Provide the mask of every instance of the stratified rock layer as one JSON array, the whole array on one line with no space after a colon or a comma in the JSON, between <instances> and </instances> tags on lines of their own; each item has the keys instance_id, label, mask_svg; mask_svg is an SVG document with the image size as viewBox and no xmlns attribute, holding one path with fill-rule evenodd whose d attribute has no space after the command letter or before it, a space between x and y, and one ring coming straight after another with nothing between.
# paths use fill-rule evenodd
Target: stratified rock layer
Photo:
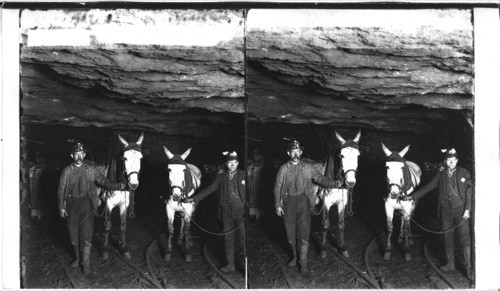
<instances>
[{"instance_id":1,"label":"stratified rock layer","mask_svg":"<svg viewBox=\"0 0 500 291\"><path fill-rule=\"evenodd\" d=\"M242 11L214 10L207 11L181 10L142 11L138 10L94 10L90 11L74 11L22 12L23 45L21 51L22 120L27 123L78 126L95 126L179 135L210 136L217 126L241 120L246 108L249 120L263 123L322 124L347 128L360 128L391 132L425 133L439 124L450 122L450 111L463 110L469 117L473 106L473 41L469 10L429 11L436 23L425 22L404 26L371 24L368 20L359 25L322 24L317 26L296 18L301 25L256 25L250 10L245 42L245 19ZM54 40L45 46L41 36L67 32L89 37L79 46L57 45ZM144 38L133 42L142 28L144 33L151 31L151 45L143 44ZM221 32L210 37L200 34L200 30ZM118 32L105 39L106 32ZM245 108L245 91L249 102ZM180 28L185 35L175 34ZM323 18L332 11L323 11ZM282 18L276 17L275 22L279 24Z\"/></svg>"},{"instance_id":2,"label":"stratified rock layer","mask_svg":"<svg viewBox=\"0 0 500 291\"><path fill-rule=\"evenodd\" d=\"M448 27L442 29L438 26L418 26L401 30L396 27L380 27L374 26L352 27L339 26L323 27L302 27L278 26L262 27L248 28L247 45L249 114L253 120L264 122L308 123L360 127L389 131L422 132L431 129L434 122L448 120L447 111L442 109L469 110L473 109L473 43L470 13L460 11L438 12L438 21L441 13L450 18L455 13L465 24L455 29Z\"/></svg>"},{"instance_id":3,"label":"stratified rock layer","mask_svg":"<svg viewBox=\"0 0 500 291\"><path fill-rule=\"evenodd\" d=\"M85 13L74 11L65 12L55 11L49 12L55 19L50 27L44 22L28 18L28 11L24 15L26 20L23 29L27 38L21 50L21 62L22 118L24 122L76 126L93 126L157 132L179 135L209 136L218 130L214 127L241 119L244 112L244 80L243 13L239 11L182 11L172 10L150 12L131 10L104 11L94 10ZM214 35L222 40L212 44L186 35L186 40L170 40L177 45L155 44L155 39L151 37L151 45L112 43L105 44L98 39L103 37L102 28L107 26L120 31L129 27L136 29L143 28L145 34L150 29L162 27L172 30L177 29L189 31L200 27L225 29L225 36ZM77 32L89 30L97 40L82 46L50 45L30 45L30 35L35 37L36 33L49 35L70 29ZM193 45L180 45L183 41Z\"/></svg>"}]
</instances>

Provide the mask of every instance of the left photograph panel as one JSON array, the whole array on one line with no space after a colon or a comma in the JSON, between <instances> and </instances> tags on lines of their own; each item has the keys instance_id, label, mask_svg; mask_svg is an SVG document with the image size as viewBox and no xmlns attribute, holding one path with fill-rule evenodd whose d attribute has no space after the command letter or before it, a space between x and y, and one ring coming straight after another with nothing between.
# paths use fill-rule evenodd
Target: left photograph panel
<instances>
[{"instance_id":1,"label":"left photograph panel","mask_svg":"<svg viewBox=\"0 0 500 291\"><path fill-rule=\"evenodd\" d=\"M20 17L20 176L20 270L21 288L116 288L123 289L163 288L245 288L246 271L244 214L245 196L245 144L244 117L245 103L244 36L245 18L242 10L174 10L106 9L75 10L21 10Z\"/></svg>"}]
</instances>

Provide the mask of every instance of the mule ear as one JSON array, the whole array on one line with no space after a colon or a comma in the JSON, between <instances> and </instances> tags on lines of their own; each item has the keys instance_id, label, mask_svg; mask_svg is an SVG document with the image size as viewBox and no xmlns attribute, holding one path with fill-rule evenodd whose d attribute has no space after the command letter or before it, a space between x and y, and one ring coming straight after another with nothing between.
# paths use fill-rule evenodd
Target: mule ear
<instances>
[{"instance_id":1,"label":"mule ear","mask_svg":"<svg viewBox=\"0 0 500 291\"><path fill-rule=\"evenodd\" d=\"M339 134L338 135L337 131L335 131L336 138L340 141L342 145L345 143L345 139Z\"/></svg>"},{"instance_id":2,"label":"mule ear","mask_svg":"<svg viewBox=\"0 0 500 291\"><path fill-rule=\"evenodd\" d=\"M141 135L137 141L136 144L141 145L144 137L144 133L141 133Z\"/></svg>"},{"instance_id":3,"label":"mule ear","mask_svg":"<svg viewBox=\"0 0 500 291\"><path fill-rule=\"evenodd\" d=\"M182 159L184 160L188 157L190 153L192 148L188 148L181 156Z\"/></svg>"},{"instance_id":4,"label":"mule ear","mask_svg":"<svg viewBox=\"0 0 500 291\"><path fill-rule=\"evenodd\" d=\"M355 138L353 139L355 143L358 143L361 135L361 130L359 130Z\"/></svg>"},{"instance_id":5,"label":"mule ear","mask_svg":"<svg viewBox=\"0 0 500 291\"><path fill-rule=\"evenodd\" d=\"M164 151L165 153L168 158L168 159L172 159L174 155L164 146L163 145Z\"/></svg>"},{"instance_id":6,"label":"mule ear","mask_svg":"<svg viewBox=\"0 0 500 291\"><path fill-rule=\"evenodd\" d=\"M382 143L381 142L382 148L386 156L389 156L393 153Z\"/></svg>"},{"instance_id":7,"label":"mule ear","mask_svg":"<svg viewBox=\"0 0 500 291\"><path fill-rule=\"evenodd\" d=\"M118 137L121 142L125 147L128 146L128 142L119 134L118 133Z\"/></svg>"},{"instance_id":8,"label":"mule ear","mask_svg":"<svg viewBox=\"0 0 500 291\"><path fill-rule=\"evenodd\" d=\"M401 151L400 151L399 155L402 157L404 157L408 151L410 147L410 145L409 145L406 147Z\"/></svg>"}]
</instances>

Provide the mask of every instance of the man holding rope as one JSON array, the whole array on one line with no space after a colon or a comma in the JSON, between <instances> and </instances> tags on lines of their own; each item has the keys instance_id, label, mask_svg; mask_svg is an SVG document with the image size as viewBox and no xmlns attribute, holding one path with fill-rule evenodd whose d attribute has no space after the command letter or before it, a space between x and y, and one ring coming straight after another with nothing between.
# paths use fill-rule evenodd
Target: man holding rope
<instances>
[{"instance_id":1,"label":"man holding rope","mask_svg":"<svg viewBox=\"0 0 500 291\"><path fill-rule=\"evenodd\" d=\"M446 169L439 172L429 183L405 198L404 196L404 200L408 200L413 199L418 200L429 192L437 187L439 191L438 206L438 215L441 219L444 236L444 245L447 263L439 268L443 271L450 271L455 270L454 253L454 231L455 228L462 243L465 269L467 278L470 279L471 269L470 252L471 254L471 242L469 232L468 220L471 216L471 202L472 196L471 177L468 170L457 166L458 156L455 148L444 150L445 156Z\"/></svg>"},{"instance_id":2,"label":"man holding rope","mask_svg":"<svg viewBox=\"0 0 500 291\"><path fill-rule=\"evenodd\" d=\"M245 171L238 169L239 161L235 150L230 152L222 152L226 157L226 166L227 170L219 174L212 184L185 201L189 202L193 201L198 203L210 194L216 192L217 188L220 196L218 210L218 216L222 218L223 230L225 234L225 248L227 263L228 264L219 269L225 273L235 271L235 261L234 232L237 231L240 244L244 253L245 247L244 212L245 200Z\"/></svg>"}]
</instances>

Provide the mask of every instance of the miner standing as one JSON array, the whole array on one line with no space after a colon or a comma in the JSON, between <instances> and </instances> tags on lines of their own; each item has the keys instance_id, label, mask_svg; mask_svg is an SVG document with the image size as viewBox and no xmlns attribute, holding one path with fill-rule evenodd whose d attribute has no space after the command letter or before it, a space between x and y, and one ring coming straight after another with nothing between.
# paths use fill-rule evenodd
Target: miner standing
<instances>
[{"instance_id":1,"label":"miner standing","mask_svg":"<svg viewBox=\"0 0 500 291\"><path fill-rule=\"evenodd\" d=\"M58 190L58 201L60 216L63 218L67 217L67 222L71 243L74 249L75 260L71 264L72 267L78 267L80 259L79 245L82 253L82 262L83 272L86 274L90 273L90 257L91 243L93 234L94 216L98 207L98 196L96 183L111 190L120 190L126 187L124 183L117 183L104 177L96 168L84 161L86 150L81 142L72 147L71 155L73 163L64 168L61 175Z\"/></svg>"},{"instance_id":2,"label":"miner standing","mask_svg":"<svg viewBox=\"0 0 500 291\"><path fill-rule=\"evenodd\" d=\"M471 243L468 220L471 216L472 185L469 171L461 167L457 166L458 160L458 155L455 148L444 150L446 168L439 172L429 183L405 198L405 200L413 199L418 200L432 190L438 187L438 216L440 217L444 234L444 247L447 262L439 268L443 271L448 271L455 270L454 249L454 231L458 232L458 236L463 250L465 270L467 278L471 280L471 258Z\"/></svg>"},{"instance_id":3,"label":"miner standing","mask_svg":"<svg viewBox=\"0 0 500 291\"><path fill-rule=\"evenodd\" d=\"M307 259L311 221L311 211L315 205L315 194L313 191L313 181L324 187L332 188L336 186L335 180L329 178L323 175L309 163L301 160L302 153L303 149L300 145L299 141L293 140L289 145L287 150L290 160L281 166L278 171L274 189L275 205L277 215L283 217L287 238L292 250L292 257L287 266L295 266L297 262L297 253L296 246L298 245L300 254L299 258L300 272L308 272Z\"/></svg>"},{"instance_id":4,"label":"miner standing","mask_svg":"<svg viewBox=\"0 0 500 291\"><path fill-rule=\"evenodd\" d=\"M187 202L193 201L198 203L210 194L218 190L219 196L219 204L217 208L218 215L222 220L223 231L225 240L225 251L227 260L227 264L220 269L222 272L231 272L235 271L235 250L234 241L235 239L234 232L237 232L240 245L244 253L245 247L244 208L245 206L245 171L238 169L239 162L236 151L230 151L222 153L226 156L226 170L218 175L212 184L206 188L202 190L192 197L187 199Z\"/></svg>"}]
</instances>

